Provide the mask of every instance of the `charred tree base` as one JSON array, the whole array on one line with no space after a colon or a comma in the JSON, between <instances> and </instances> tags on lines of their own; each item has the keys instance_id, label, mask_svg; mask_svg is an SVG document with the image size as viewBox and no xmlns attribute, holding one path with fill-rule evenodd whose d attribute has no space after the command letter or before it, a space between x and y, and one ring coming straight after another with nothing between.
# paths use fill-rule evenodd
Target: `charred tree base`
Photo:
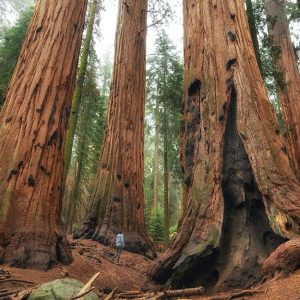
<instances>
[{"instance_id":1,"label":"charred tree base","mask_svg":"<svg viewBox=\"0 0 300 300\"><path fill-rule=\"evenodd\" d=\"M205 240L199 247L200 251L181 261L174 262L173 257L168 258L173 261L173 269L165 260L161 266L155 266L155 272L150 275L159 282L166 282L166 278L170 278L168 283L175 287L190 287L202 285L210 292L215 292L229 288L243 288L248 287L261 280L261 265L266 258L275 248L286 240L274 233L269 224L269 220L265 210L263 199L255 180L249 159L247 155L236 125L237 101L235 91L232 87L231 101L224 135L222 188L224 203L224 218L221 239L217 247L205 245Z\"/></svg>"},{"instance_id":2,"label":"charred tree base","mask_svg":"<svg viewBox=\"0 0 300 300\"><path fill-rule=\"evenodd\" d=\"M263 276L272 277L276 275L280 275L284 277L295 271L296 269L300 268L300 239L294 239L280 245L265 261L262 266L262 272Z\"/></svg>"},{"instance_id":3,"label":"charred tree base","mask_svg":"<svg viewBox=\"0 0 300 300\"><path fill-rule=\"evenodd\" d=\"M89 217L83 224L80 229L73 234L73 239L91 239L97 241L102 244L108 246L114 247L117 233L117 230L103 230L103 228L98 229L95 219ZM140 234L136 232L124 230L125 246L124 250L146 256L148 258L153 259L157 257L155 248L153 244L148 237L144 234Z\"/></svg>"},{"instance_id":4,"label":"charred tree base","mask_svg":"<svg viewBox=\"0 0 300 300\"><path fill-rule=\"evenodd\" d=\"M144 235L140 235L139 233L131 231L123 231L124 235L125 242L125 246L124 250L134 253L140 254L148 258L153 259L156 257L156 252L154 247L151 241ZM114 246L117 232L111 230L104 232L100 231L95 233L92 239L101 243L108 246Z\"/></svg>"},{"instance_id":5,"label":"charred tree base","mask_svg":"<svg viewBox=\"0 0 300 300\"><path fill-rule=\"evenodd\" d=\"M22 268L29 268L47 270L59 263L66 264L70 264L72 261L72 254L67 240L64 234L59 232L29 231L21 231L13 233L5 232L0 232L0 263L7 264L13 267Z\"/></svg>"},{"instance_id":6,"label":"charred tree base","mask_svg":"<svg viewBox=\"0 0 300 300\"><path fill-rule=\"evenodd\" d=\"M96 218L94 218L90 216L87 217L87 218L81 226L75 233L74 231L73 238L76 239L90 239L93 237L94 231L95 233L97 223L96 222Z\"/></svg>"}]
</instances>

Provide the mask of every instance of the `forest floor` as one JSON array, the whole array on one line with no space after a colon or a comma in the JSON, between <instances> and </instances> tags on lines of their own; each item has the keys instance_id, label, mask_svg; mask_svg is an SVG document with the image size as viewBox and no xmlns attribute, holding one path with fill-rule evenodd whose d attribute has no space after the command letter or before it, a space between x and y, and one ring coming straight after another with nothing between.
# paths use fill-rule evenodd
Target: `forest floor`
<instances>
[{"instance_id":1,"label":"forest floor","mask_svg":"<svg viewBox=\"0 0 300 300\"><path fill-rule=\"evenodd\" d=\"M6 289L9 290L21 291L34 285L54 280L60 278L74 278L84 283L86 283L95 273L100 272L99 276L93 284L96 288L95 292L99 294L104 293L108 293L117 287L120 291L157 290L161 288L149 282L146 275L147 270L151 264L151 260L139 255L122 251L119 264L111 263L111 257L116 253L114 249L89 240L70 240L74 259L73 263L67 266L60 265L48 271L18 269L5 266L1 266L0 271L0 290ZM280 279L267 282L259 288L260 293L254 293L253 296L242 295L238 297L229 298L237 291L232 291L229 293L223 293L208 297L193 297L193 299L207 300L228 299L275 300L300 300L300 270L289 277L284 279ZM25 281L32 282L27 284ZM4 278L7 273L7 279ZM183 297L179 299L187 299Z\"/></svg>"}]
</instances>

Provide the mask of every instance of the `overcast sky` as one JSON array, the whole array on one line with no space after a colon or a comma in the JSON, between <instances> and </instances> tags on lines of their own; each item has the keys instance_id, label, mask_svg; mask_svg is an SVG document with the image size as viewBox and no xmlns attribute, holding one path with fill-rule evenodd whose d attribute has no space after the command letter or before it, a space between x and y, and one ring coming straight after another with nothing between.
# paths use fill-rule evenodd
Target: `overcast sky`
<instances>
[{"instance_id":1,"label":"overcast sky","mask_svg":"<svg viewBox=\"0 0 300 300\"><path fill-rule=\"evenodd\" d=\"M100 26L102 37L97 44L96 49L100 59L105 53L110 52L113 54L114 48L114 42L116 26L118 6L118 0L104 0L104 4L105 10L101 14ZM182 53L183 49L183 39L182 16L182 7L177 3L182 1L174 0L169 0L171 5L174 10L173 17L174 15L174 20L170 21L168 25L165 26L166 31L173 42L177 49L178 53ZM147 54L151 53L153 49L156 36L156 31L155 27L149 27L147 33ZM151 23L151 20L152 19L148 18L148 27Z\"/></svg>"}]
</instances>

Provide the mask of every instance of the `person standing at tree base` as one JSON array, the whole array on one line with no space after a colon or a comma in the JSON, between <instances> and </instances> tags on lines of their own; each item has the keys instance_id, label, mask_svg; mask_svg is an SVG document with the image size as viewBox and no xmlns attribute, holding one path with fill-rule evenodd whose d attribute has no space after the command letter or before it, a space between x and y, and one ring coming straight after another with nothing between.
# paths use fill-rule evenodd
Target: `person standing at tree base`
<instances>
[{"instance_id":1,"label":"person standing at tree base","mask_svg":"<svg viewBox=\"0 0 300 300\"><path fill-rule=\"evenodd\" d=\"M118 264L119 262L121 251L124 247L125 245L124 240L124 236L122 231L119 231L116 237L116 252L114 256L112 258L113 263L115 260Z\"/></svg>"}]
</instances>

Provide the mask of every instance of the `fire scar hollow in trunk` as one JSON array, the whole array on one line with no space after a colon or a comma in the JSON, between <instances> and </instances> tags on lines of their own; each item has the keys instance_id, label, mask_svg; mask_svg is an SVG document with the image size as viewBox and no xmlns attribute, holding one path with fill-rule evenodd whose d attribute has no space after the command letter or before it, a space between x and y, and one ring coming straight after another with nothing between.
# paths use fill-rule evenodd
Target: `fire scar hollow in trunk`
<instances>
[{"instance_id":1,"label":"fire scar hollow in trunk","mask_svg":"<svg viewBox=\"0 0 300 300\"><path fill-rule=\"evenodd\" d=\"M180 285L189 286L201 284L216 289L247 286L260 279L260 264L275 247L287 239L299 235L300 207L300 186L292 171L279 134L278 125L270 105L256 61L243 4L241 0L225 1L188 1L184 2L185 48L185 93L183 103L185 123L182 132L182 147L183 167L185 175L185 208L178 231L169 248L153 265L149 272L152 278L161 282L170 281L173 286Z\"/></svg>"}]
</instances>

